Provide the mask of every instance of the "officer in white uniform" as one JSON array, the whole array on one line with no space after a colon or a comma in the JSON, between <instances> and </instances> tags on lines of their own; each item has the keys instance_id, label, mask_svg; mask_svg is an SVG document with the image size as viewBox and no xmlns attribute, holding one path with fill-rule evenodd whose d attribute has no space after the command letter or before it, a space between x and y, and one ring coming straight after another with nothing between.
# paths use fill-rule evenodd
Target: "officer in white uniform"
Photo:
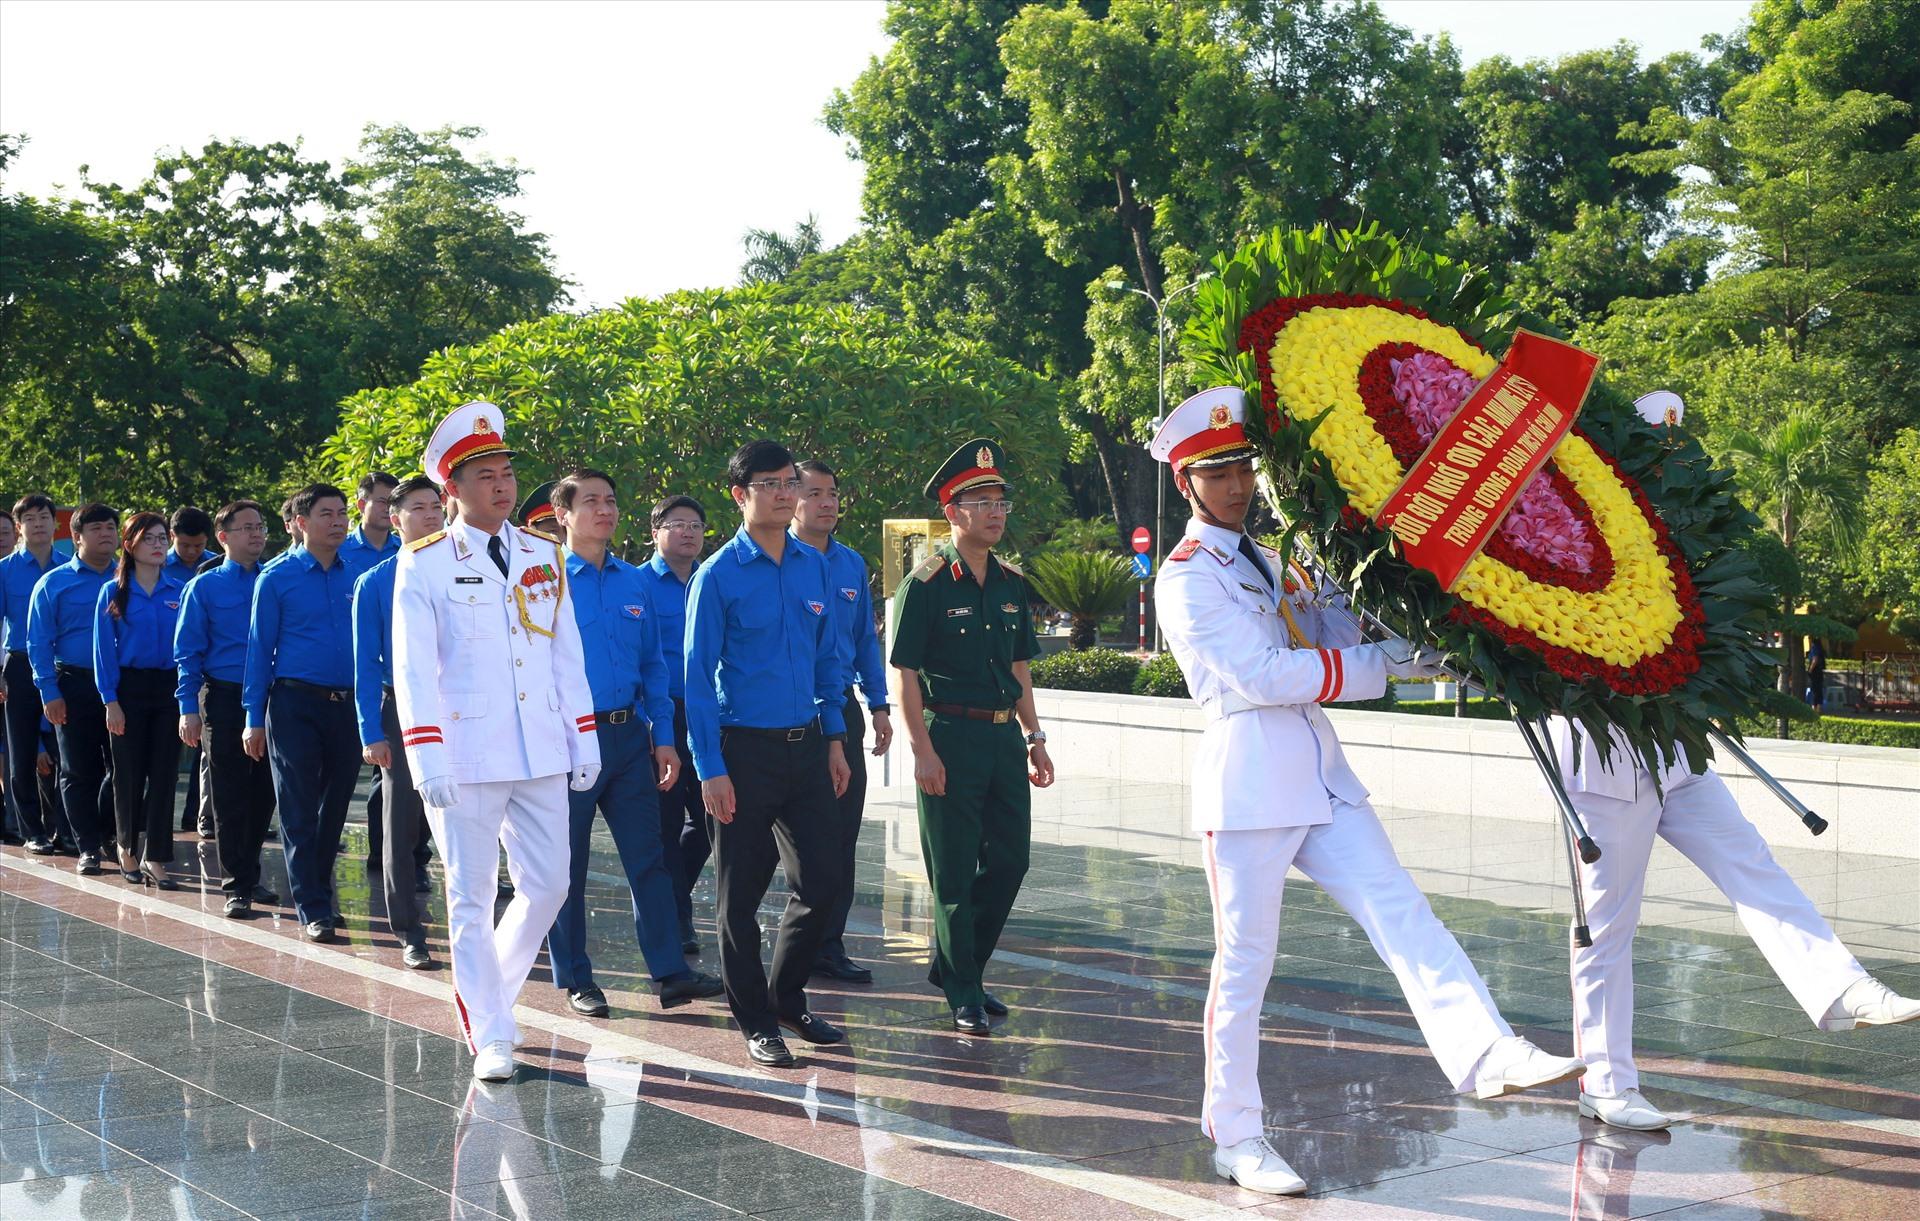
<instances>
[{"instance_id":1,"label":"officer in white uniform","mask_svg":"<svg viewBox=\"0 0 1920 1221\"><path fill-rule=\"evenodd\" d=\"M428 444L423 464L458 506L458 518L448 529L408 544L398 562L394 610L395 692L407 760L445 862L456 1009L480 1080L507 1080L513 1075L514 1003L569 888L568 786L585 792L599 772L598 736L576 620L569 600L559 542L509 524L518 493L499 409L487 402L466 403L441 422ZM503 841L516 894L495 926L496 862Z\"/></svg>"},{"instance_id":2,"label":"officer in white uniform","mask_svg":"<svg viewBox=\"0 0 1920 1221\"><path fill-rule=\"evenodd\" d=\"M1202 1128L1214 1142L1215 1172L1253 1190L1290 1195L1307 1186L1265 1140L1258 1068L1260 1011L1274 962L1285 873L1296 866L1354 916L1397 979L1448 1080L1485 1098L1572 1078L1583 1068L1578 1058L1552 1056L1513 1034L1459 945L1440 923L1398 859L1319 704L1382 696L1388 676L1431 675L1432 665L1411 659L1412 646L1362 643L1358 624L1331 589L1318 587L1299 566L1249 539L1241 530L1254 493L1253 450L1244 433L1245 398L1237 388L1217 388L1192 397L1167 417L1149 448L1170 465L1194 515L1156 584L1156 605L1164 633L1208 724L1194 768L1194 825L1201 835L1214 912L1216 948L1205 1012L1206 1074Z\"/></svg>"},{"instance_id":3,"label":"officer in white uniform","mask_svg":"<svg viewBox=\"0 0 1920 1221\"><path fill-rule=\"evenodd\" d=\"M1743 926L1797 1002L1819 1029L1837 1031L1920 1018L1920 1002L1897 996L1865 971L1796 883L1773 859L1763 839L1714 772L1692 773L1681 756L1662 769L1658 785L1641 760L1615 737L1606 751L1578 725L1554 717L1549 728L1568 793L1603 854L1598 862L1580 865L1592 946L1571 948L1576 1051L1588 1062L1579 1097L1581 1115L1625 1128L1648 1130L1667 1127L1669 1119L1641 1095L1633 1051L1633 945L1654 837L1663 837L1698 867L1732 901ZM1684 403L1671 391L1655 391L1636 400L1637 410L1655 428L1676 425L1683 419Z\"/></svg>"}]
</instances>

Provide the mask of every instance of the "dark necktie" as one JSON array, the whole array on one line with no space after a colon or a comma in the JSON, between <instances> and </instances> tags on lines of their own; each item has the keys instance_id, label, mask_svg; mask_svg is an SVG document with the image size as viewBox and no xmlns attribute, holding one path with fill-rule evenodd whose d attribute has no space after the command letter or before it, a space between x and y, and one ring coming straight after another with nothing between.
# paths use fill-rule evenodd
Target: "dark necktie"
<instances>
[{"instance_id":1,"label":"dark necktie","mask_svg":"<svg viewBox=\"0 0 1920 1221\"><path fill-rule=\"evenodd\" d=\"M508 575L508 567L503 540L498 536L493 536L489 541L487 549L489 556L504 578Z\"/></svg>"},{"instance_id":2,"label":"dark necktie","mask_svg":"<svg viewBox=\"0 0 1920 1221\"><path fill-rule=\"evenodd\" d=\"M1252 542L1249 536L1241 534L1238 551L1251 561L1270 589L1276 588L1274 578L1259 550Z\"/></svg>"}]
</instances>

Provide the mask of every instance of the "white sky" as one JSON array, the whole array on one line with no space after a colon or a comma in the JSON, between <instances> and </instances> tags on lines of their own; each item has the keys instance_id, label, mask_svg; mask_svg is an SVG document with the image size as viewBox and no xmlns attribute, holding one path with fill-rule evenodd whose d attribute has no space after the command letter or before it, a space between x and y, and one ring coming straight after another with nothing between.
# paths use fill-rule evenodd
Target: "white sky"
<instances>
[{"instance_id":1,"label":"white sky","mask_svg":"<svg viewBox=\"0 0 1920 1221\"><path fill-rule=\"evenodd\" d=\"M400 122L420 130L451 123L484 127L483 151L535 170L520 208L549 240L580 306L735 281L747 227L788 228L814 212L830 242L850 235L859 219L860 168L818 121L824 102L885 48L879 0L739 0L677 3L469 2L88 3L0 0L0 129L32 140L7 177L6 190L42 196L77 190L81 163L98 179L130 184L149 173L155 154L216 139L302 140L306 154L338 164L353 153L363 124ZM1389 17L1421 34L1450 30L1468 64L1493 53L1551 57L1631 37L1649 58L1698 46L1701 35L1733 29L1748 9L1740 0L1384 0Z\"/></svg>"}]
</instances>

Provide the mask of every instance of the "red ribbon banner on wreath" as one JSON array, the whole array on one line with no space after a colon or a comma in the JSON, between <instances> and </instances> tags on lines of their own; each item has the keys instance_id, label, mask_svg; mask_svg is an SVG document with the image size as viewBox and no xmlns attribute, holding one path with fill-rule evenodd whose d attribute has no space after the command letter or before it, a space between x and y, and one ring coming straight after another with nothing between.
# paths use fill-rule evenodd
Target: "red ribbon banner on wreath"
<instances>
[{"instance_id":1,"label":"red ribbon banner on wreath","mask_svg":"<svg viewBox=\"0 0 1920 1221\"><path fill-rule=\"evenodd\" d=\"M1434 574L1449 592L1571 426L1592 385L1601 358L1572 345L1525 330L1518 330L1500 366L1478 387L1436 436L1374 518L1397 537L1409 562Z\"/></svg>"}]
</instances>

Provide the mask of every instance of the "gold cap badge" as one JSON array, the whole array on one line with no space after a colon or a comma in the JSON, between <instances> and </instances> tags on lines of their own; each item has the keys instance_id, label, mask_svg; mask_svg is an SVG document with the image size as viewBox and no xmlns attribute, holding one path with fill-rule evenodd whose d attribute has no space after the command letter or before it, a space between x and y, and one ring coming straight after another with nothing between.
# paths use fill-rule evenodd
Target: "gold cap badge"
<instances>
[{"instance_id":1,"label":"gold cap badge","mask_svg":"<svg viewBox=\"0 0 1920 1221\"><path fill-rule=\"evenodd\" d=\"M477 435L493 433L493 429L489 420L483 415L475 419L473 427L473 433Z\"/></svg>"},{"instance_id":2,"label":"gold cap badge","mask_svg":"<svg viewBox=\"0 0 1920 1221\"><path fill-rule=\"evenodd\" d=\"M1230 426L1232 422L1230 409L1226 404L1220 404L1212 408L1209 418L1209 427L1213 429L1222 429Z\"/></svg>"},{"instance_id":3,"label":"gold cap badge","mask_svg":"<svg viewBox=\"0 0 1920 1221\"><path fill-rule=\"evenodd\" d=\"M993 456L990 448L982 445L976 453L976 465L981 468L990 469L994 468Z\"/></svg>"}]
</instances>

